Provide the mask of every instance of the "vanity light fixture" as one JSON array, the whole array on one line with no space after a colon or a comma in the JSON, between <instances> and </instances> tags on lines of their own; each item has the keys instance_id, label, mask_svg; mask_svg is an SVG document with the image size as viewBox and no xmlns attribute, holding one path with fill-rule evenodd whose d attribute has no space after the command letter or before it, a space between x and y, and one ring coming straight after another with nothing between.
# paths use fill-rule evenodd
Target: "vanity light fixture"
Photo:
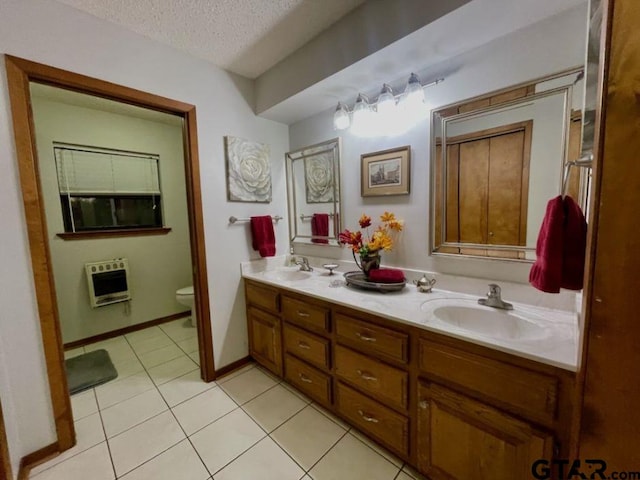
<instances>
[{"instance_id":1,"label":"vanity light fixture","mask_svg":"<svg viewBox=\"0 0 640 480\"><path fill-rule=\"evenodd\" d=\"M366 95L359 93L355 104L351 111L344 103L339 102L334 114L333 121L335 130L345 130L352 126L357 132L363 132L372 128L376 116L392 117L396 115L399 105L405 107L409 104L413 107L423 105L425 98L423 88L435 85L445 80L441 77L430 83L423 85L416 73L411 73L403 94L396 95L389 84L384 84L376 101L371 103Z\"/></svg>"}]
</instances>

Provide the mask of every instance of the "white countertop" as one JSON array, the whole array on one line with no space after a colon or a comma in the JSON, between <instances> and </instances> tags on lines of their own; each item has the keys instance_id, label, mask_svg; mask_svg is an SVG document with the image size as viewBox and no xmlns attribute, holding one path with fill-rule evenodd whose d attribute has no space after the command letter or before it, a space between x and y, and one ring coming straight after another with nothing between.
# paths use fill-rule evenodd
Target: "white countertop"
<instances>
[{"instance_id":1,"label":"white countertop","mask_svg":"<svg viewBox=\"0 0 640 480\"><path fill-rule=\"evenodd\" d=\"M523 316L534 322L538 339L503 339L466 330L440 321L433 315L431 305L436 306L440 304L469 305L473 304L475 308L494 310L487 307L477 306L477 296L434 288L432 293L421 293L410 283L400 292L383 293L361 290L345 285L343 273L337 271L331 276L321 268L316 268L307 279L295 281L280 280L271 275L272 267L264 271L265 265L248 262L242 265L242 273L243 277L340 305L400 322L525 358L575 372L577 368L578 348L578 329L577 315L570 312L512 302L507 298L503 298L514 305L513 313Z\"/></svg>"}]
</instances>

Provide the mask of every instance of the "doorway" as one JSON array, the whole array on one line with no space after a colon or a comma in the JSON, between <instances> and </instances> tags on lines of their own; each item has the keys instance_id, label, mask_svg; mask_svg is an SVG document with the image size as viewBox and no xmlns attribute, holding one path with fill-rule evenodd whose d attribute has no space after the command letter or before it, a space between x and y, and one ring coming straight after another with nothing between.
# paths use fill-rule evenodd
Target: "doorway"
<instances>
[{"instance_id":1,"label":"doorway","mask_svg":"<svg viewBox=\"0 0 640 480\"><path fill-rule=\"evenodd\" d=\"M67 382L64 365L63 345L45 216L41 182L39 177L38 162L30 89L30 83L38 83L83 93L177 116L183 119L184 169L185 173L191 261L195 299L194 308L197 320L199 354L201 377L207 383L215 378L210 317L199 171L195 106L11 56L6 56L8 87L11 103L17 154L39 316L56 430L58 439L57 450L63 452L75 444L75 435Z\"/></svg>"}]
</instances>

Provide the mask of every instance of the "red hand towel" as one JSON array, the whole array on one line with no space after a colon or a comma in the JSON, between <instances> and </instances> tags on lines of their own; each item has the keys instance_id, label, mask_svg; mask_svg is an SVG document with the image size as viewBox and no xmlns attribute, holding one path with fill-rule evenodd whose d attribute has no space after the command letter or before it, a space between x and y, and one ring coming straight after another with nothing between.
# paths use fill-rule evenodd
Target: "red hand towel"
<instances>
[{"instance_id":1,"label":"red hand towel","mask_svg":"<svg viewBox=\"0 0 640 480\"><path fill-rule=\"evenodd\" d=\"M536 260L530 272L529 281L535 288L548 293L559 293L562 282L563 256L564 212L563 197L559 196L548 202L545 216L543 220L537 241L536 252Z\"/></svg>"},{"instance_id":2,"label":"red hand towel","mask_svg":"<svg viewBox=\"0 0 640 480\"><path fill-rule=\"evenodd\" d=\"M311 230L312 236L328 236L329 232L329 214L317 213L313 215L311 221ZM328 243L328 239L322 238L312 238L312 242L325 244Z\"/></svg>"},{"instance_id":3,"label":"red hand towel","mask_svg":"<svg viewBox=\"0 0 640 480\"><path fill-rule=\"evenodd\" d=\"M562 276L561 287L566 289L575 290L581 290L583 287L586 247L587 229L587 224L583 214L578 204L570 196L565 196L564 201L564 209L565 217L563 238L562 265Z\"/></svg>"},{"instance_id":4,"label":"red hand towel","mask_svg":"<svg viewBox=\"0 0 640 480\"><path fill-rule=\"evenodd\" d=\"M251 218L252 243L253 249L258 251L262 257L270 257L275 255L275 238L272 219L271 216L255 216Z\"/></svg>"},{"instance_id":5,"label":"red hand towel","mask_svg":"<svg viewBox=\"0 0 640 480\"><path fill-rule=\"evenodd\" d=\"M380 283L401 283L405 281L405 277L402 271L397 269L383 268L370 270L369 274L368 279L373 282Z\"/></svg>"}]
</instances>

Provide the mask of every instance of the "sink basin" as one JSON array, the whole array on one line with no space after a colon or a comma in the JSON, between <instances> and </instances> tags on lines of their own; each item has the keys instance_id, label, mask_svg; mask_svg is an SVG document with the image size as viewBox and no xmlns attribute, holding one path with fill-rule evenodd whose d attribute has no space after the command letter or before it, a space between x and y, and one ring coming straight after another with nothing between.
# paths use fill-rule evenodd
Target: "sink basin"
<instances>
[{"instance_id":1,"label":"sink basin","mask_svg":"<svg viewBox=\"0 0 640 480\"><path fill-rule=\"evenodd\" d=\"M297 267L282 267L277 269L264 272L264 277L268 279L278 281L282 281L295 282L305 280L312 276L311 272L302 271Z\"/></svg>"},{"instance_id":2,"label":"sink basin","mask_svg":"<svg viewBox=\"0 0 640 480\"><path fill-rule=\"evenodd\" d=\"M479 335L501 340L537 340L545 338L549 335L548 329L540 325L517 310L507 311L479 305L471 300L459 300L426 302L421 306L422 310L430 313L430 320Z\"/></svg>"}]
</instances>

